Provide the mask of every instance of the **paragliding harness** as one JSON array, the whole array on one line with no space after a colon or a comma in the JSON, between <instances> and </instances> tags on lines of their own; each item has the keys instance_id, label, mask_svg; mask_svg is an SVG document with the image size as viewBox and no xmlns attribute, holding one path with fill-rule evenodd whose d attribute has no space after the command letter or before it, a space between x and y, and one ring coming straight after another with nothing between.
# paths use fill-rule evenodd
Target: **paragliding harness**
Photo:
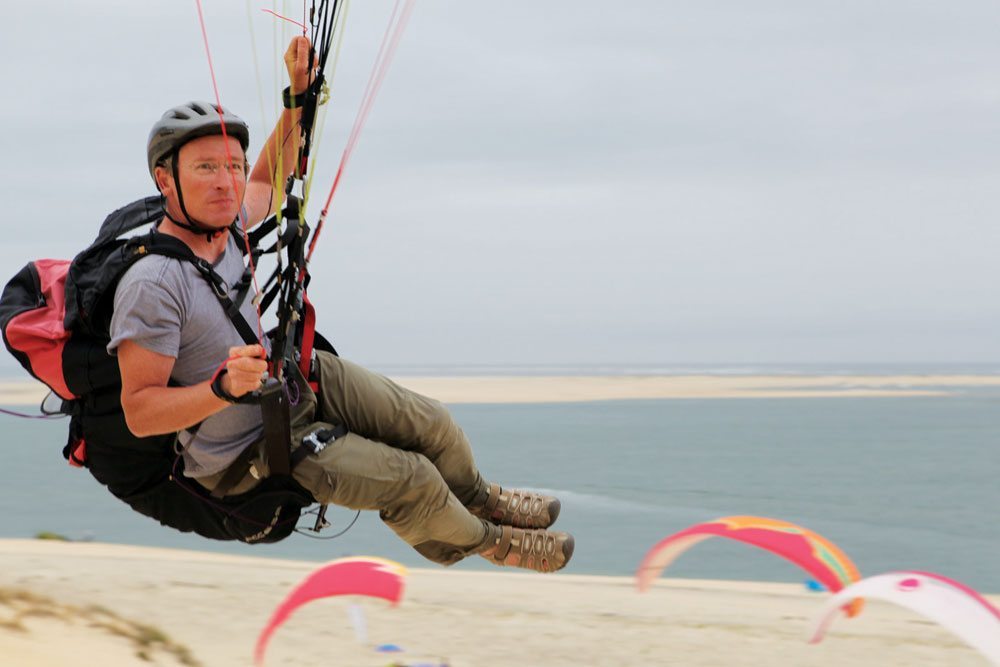
<instances>
[{"instance_id":1,"label":"paragliding harness","mask_svg":"<svg viewBox=\"0 0 1000 667\"><path fill-rule=\"evenodd\" d=\"M274 374L251 399L261 403L270 475L249 492L225 497L226 487L211 493L199 484L183 477L183 460L176 450L176 433L139 438L128 431L120 401L121 379L117 359L107 353L115 289L126 269L152 253L191 263L208 282L232 322L248 344L260 342L239 311L253 281L249 266L232 297L216 272L178 239L151 230L128 237L129 232L157 223L165 215L161 197L148 197L113 212L102 225L95 241L71 261L43 259L28 264L7 284L0 299L0 325L7 348L29 372L62 399L58 411L70 415L68 442L62 452L71 465L86 466L97 480L136 511L175 529L214 539L262 543L279 541L295 530L297 519L314 498L289 475L295 462L346 432L342 429L313 435L313 447L298 447L292 460L288 397L281 376ZM297 363L307 379L313 347L335 353L331 345L313 330L315 318L304 292L308 278L302 267L304 223L287 226L285 241L261 251L257 242L278 225L272 216L249 235L252 266L262 254L286 249L289 260L283 276L280 265L262 291L262 311L279 296L279 326L273 335L272 352ZM287 221L299 223L299 201L291 197L283 213ZM225 475L221 483L231 488L242 476ZM313 530L324 526L323 507Z\"/></svg>"}]
</instances>

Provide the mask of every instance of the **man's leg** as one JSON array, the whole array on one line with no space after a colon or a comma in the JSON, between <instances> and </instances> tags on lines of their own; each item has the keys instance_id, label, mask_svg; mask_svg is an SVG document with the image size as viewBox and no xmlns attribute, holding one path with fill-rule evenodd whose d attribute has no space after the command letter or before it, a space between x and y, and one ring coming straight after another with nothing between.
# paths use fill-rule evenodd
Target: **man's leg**
<instances>
[{"instance_id":1,"label":"man's leg","mask_svg":"<svg viewBox=\"0 0 1000 667\"><path fill-rule=\"evenodd\" d=\"M318 353L314 370L318 372L320 390L318 394L318 418L343 424L354 434L387 444L394 448L420 454L432 463L462 505L481 504L486 500L488 489L476 466L469 441L441 403L411 391L374 372L330 354Z\"/></svg>"},{"instance_id":2,"label":"man's leg","mask_svg":"<svg viewBox=\"0 0 1000 667\"><path fill-rule=\"evenodd\" d=\"M404 463L396 480L406 480L413 474L414 484L391 482L397 493L393 505L367 505L379 509L386 523L425 557L443 564L451 564L472 553L482 553L495 563L549 572L563 568L573 555L574 541L569 534L543 530L558 516L559 503L553 498L516 490L504 493L498 484L487 484L478 472L468 440L441 403L408 390L382 376L330 354L318 353L315 369L319 382L317 417L341 423L352 432L344 439L359 435L360 445L347 460L330 461L322 478L320 484L333 487L329 502L359 508L367 494L365 480L378 473L362 465L369 452L366 442L407 461L419 461L419 471L406 472ZM345 462L358 475L341 496L339 492ZM448 493L432 492L427 480L439 478ZM420 515L434 518L435 526L420 526ZM321 502L326 502L313 485L305 484ZM468 520L479 521L483 531L472 530ZM409 506L427 503L413 512ZM480 541L464 542L474 534ZM323 452L336 448L341 438ZM497 521L515 526L496 526Z\"/></svg>"},{"instance_id":3,"label":"man's leg","mask_svg":"<svg viewBox=\"0 0 1000 667\"><path fill-rule=\"evenodd\" d=\"M405 541L430 560L447 565L490 547L499 537L499 528L471 514L451 491L436 467L422 454L406 451L364 438L353 432L332 442L317 455L309 455L292 470L294 478L312 493L318 502L362 510L378 509L384 522Z\"/></svg>"}]
</instances>

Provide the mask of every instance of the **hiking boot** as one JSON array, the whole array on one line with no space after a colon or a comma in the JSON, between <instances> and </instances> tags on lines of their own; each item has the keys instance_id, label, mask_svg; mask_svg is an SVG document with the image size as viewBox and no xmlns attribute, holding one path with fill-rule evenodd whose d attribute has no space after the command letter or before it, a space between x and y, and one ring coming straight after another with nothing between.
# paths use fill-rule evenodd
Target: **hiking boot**
<instances>
[{"instance_id":1,"label":"hiking boot","mask_svg":"<svg viewBox=\"0 0 1000 667\"><path fill-rule=\"evenodd\" d=\"M569 533L536 529L524 529L507 526L501 526L493 546L479 554L499 566L519 567L545 573L559 570L566 566L572 556L574 549L574 538Z\"/></svg>"},{"instance_id":2,"label":"hiking boot","mask_svg":"<svg viewBox=\"0 0 1000 667\"><path fill-rule=\"evenodd\" d=\"M505 525L521 528L546 529L555 522L560 512L561 504L557 498L520 489L502 489L499 484L489 483L488 494L484 505L477 507L470 507L470 513L499 525Z\"/></svg>"}]
</instances>

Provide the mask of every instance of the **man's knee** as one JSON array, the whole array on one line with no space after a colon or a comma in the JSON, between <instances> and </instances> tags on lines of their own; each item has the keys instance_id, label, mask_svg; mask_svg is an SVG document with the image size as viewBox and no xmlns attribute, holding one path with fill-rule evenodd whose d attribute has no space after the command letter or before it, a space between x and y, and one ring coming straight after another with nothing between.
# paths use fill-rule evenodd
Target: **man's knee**
<instances>
[{"instance_id":1,"label":"man's knee","mask_svg":"<svg viewBox=\"0 0 1000 667\"><path fill-rule=\"evenodd\" d=\"M410 413L408 417L417 432L413 435L425 445L449 444L459 440L464 440L464 435L448 408L438 400L417 394L411 394L406 412Z\"/></svg>"},{"instance_id":2,"label":"man's knee","mask_svg":"<svg viewBox=\"0 0 1000 667\"><path fill-rule=\"evenodd\" d=\"M384 499L382 510L387 513L382 517L391 519L402 514L409 514L415 516L424 516L440 509L447 504L450 490L437 469L429 459L418 453L407 453L408 471L389 491L391 496Z\"/></svg>"}]
</instances>

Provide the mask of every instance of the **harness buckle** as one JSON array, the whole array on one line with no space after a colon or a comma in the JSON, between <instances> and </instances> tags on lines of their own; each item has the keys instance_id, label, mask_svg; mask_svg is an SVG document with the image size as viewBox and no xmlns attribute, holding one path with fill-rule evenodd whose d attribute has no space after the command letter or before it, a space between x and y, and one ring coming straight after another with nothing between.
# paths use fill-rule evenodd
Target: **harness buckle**
<instances>
[{"instance_id":1,"label":"harness buckle","mask_svg":"<svg viewBox=\"0 0 1000 667\"><path fill-rule=\"evenodd\" d=\"M342 427L332 428L333 429L320 428L304 436L301 441L303 446L308 446L311 450L313 455L317 455L338 438L346 434L348 429Z\"/></svg>"},{"instance_id":2,"label":"harness buckle","mask_svg":"<svg viewBox=\"0 0 1000 667\"><path fill-rule=\"evenodd\" d=\"M195 267L206 279L218 299L228 298L227 286L213 269L209 263L203 259L199 258L193 263Z\"/></svg>"},{"instance_id":3,"label":"harness buckle","mask_svg":"<svg viewBox=\"0 0 1000 667\"><path fill-rule=\"evenodd\" d=\"M315 431L317 432L310 433L303 437L301 445L310 447L314 455L319 454L329 444L329 440L321 440L319 436L321 431Z\"/></svg>"}]
</instances>

